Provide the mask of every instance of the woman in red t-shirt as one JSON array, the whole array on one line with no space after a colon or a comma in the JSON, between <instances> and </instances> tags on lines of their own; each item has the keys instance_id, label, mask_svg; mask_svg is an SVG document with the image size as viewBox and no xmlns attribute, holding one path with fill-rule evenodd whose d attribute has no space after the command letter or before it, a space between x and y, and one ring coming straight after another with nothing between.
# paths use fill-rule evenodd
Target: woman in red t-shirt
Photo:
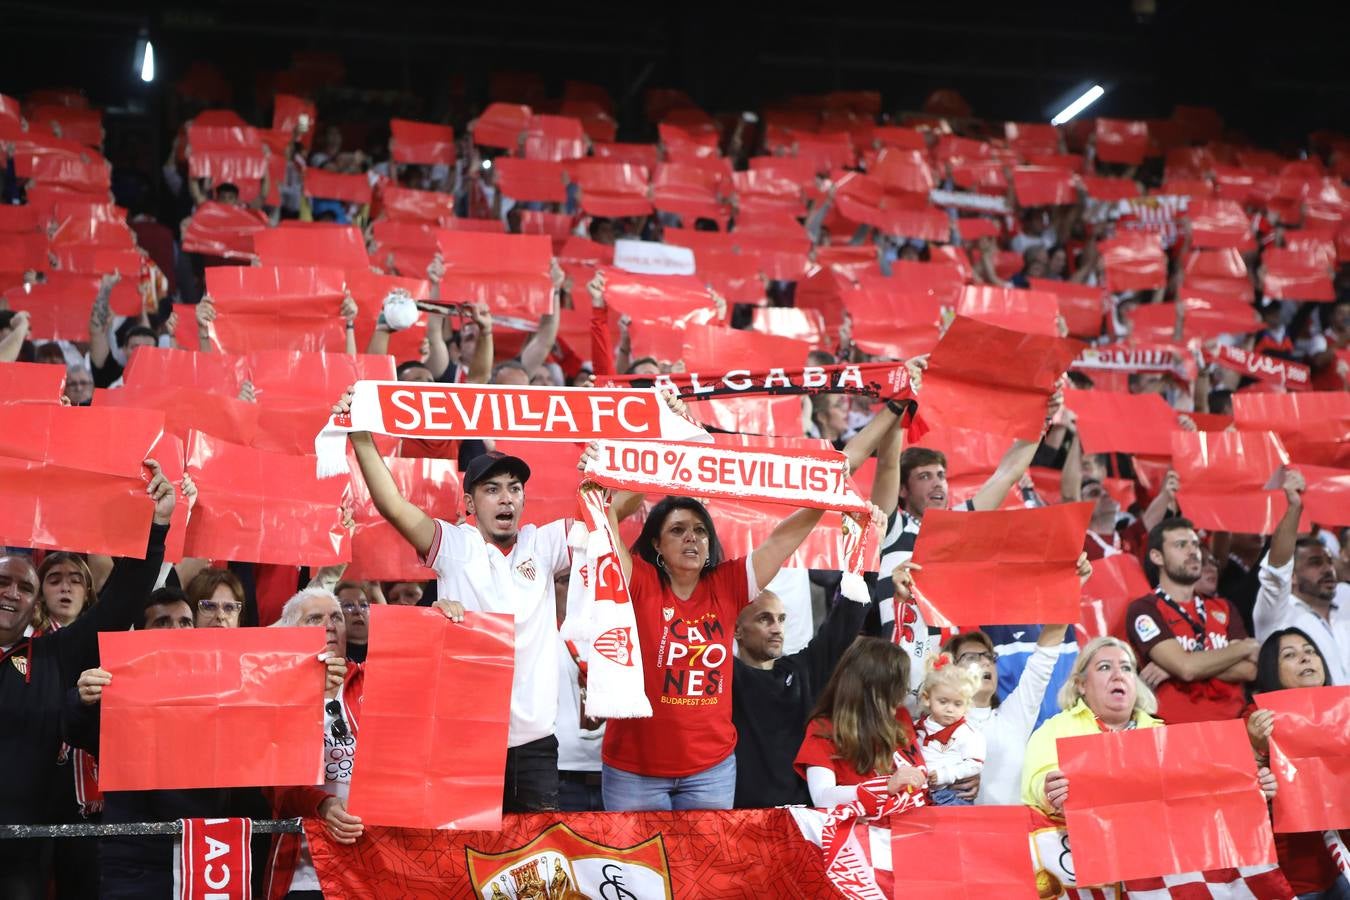
<instances>
[{"instance_id":1,"label":"woman in red t-shirt","mask_svg":"<svg viewBox=\"0 0 1350 900\"><path fill-rule=\"evenodd\" d=\"M902 706L909 683L909 657L896 645L878 638L865 637L857 639L840 659L831 678L820 697L795 762L797 773L807 781L813 805L826 808L859 800L859 785L867 784L877 793L926 792L928 777L909 712Z\"/></svg>"},{"instance_id":2,"label":"woman in red t-shirt","mask_svg":"<svg viewBox=\"0 0 1350 900\"><path fill-rule=\"evenodd\" d=\"M653 508L631 550L616 549L629 586L642 654L645 690L654 712L651 718L609 719L603 745L602 793L606 810L729 809L734 799L736 730L732 722L733 630L740 611L767 585L820 519L822 511L804 508L786 517L749 556L724 561L712 519L700 501L685 497L666 497ZM613 509L624 505L617 497L609 510L612 530L619 532Z\"/></svg>"}]
</instances>

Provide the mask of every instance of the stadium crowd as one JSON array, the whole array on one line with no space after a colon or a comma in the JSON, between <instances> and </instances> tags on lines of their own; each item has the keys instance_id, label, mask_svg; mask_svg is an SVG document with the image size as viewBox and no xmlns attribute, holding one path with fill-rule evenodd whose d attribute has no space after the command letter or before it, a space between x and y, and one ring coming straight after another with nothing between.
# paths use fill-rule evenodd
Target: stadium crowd
<instances>
[{"instance_id":1,"label":"stadium crowd","mask_svg":"<svg viewBox=\"0 0 1350 900\"><path fill-rule=\"evenodd\" d=\"M1025 804L1062 820L1070 785L1057 760L1058 737L1243 718L1263 791L1277 793L1263 692L1350 684L1350 405L1350 139L1316 133L1295 159L1228 135L1213 110L1181 107L1165 120L1079 119L1059 127L977 118L958 95L938 91L922 111L888 114L872 92L796 97L749 113L711 116L678 91L650 91L645 122L618 123L603 89L570 82L562 98L519 103L520 85L504 80L491 104L455 127L345 109L312 80L316 102L281 93L265 126L207 101L208 69L179 85L177 136L154 189L119 174L103 156L99 111L68 90L0 98L0 292L1 403L33 414L53 406L161 410L180 458L143 462L152 520L141 557L63 542L62 522L32 530L7 514L0 571L1 824L317 816L340 844L361 841L365 825L347 811L374 605L434 605L458 623L471 611L514 615L515 651L503 811L684 810L839 804L917 792L933 805ZM235 446L259 467L281 453L312 473L309 443L362 379L553 388L659 384L671 411L721 433L771 436L780 447L839 450L872 508L881 562L862 582L849 578L821 509L769 512L691 498L611 490L607 510L636 619L650 718L597 719L586 714L586 648L562 639L576 490L595 448L351 435L352 490L328 511L346 559L326 566L268 551L295 522L262 518L234 555L192 556L194 522L223 494L252 495L245 476L198 475L216 447ZM321 786L98 792L99 702L114 678L98 664L100 631L321 625L328 631ZM1086 502L1092 507L1075 570L1086 598L1079 621L946 626L921 601L913 555L930 512L1035 509ZM1015 438L968 397L959 414L925 416L930 354L962 318L1037 337L1084 342ZM0 840L0 897L168 897L174 887L174 839L138 836ZM904 361L910 400L831 392L705 399L678 388L689 375ZM1350 887L1320 833L1276 834L1281 869L1298 897L1349 897ZM322 897L321 883L303 836L255 837L259 891L273 897ZM28 457L8 442L7 502L64 471L54 457ZM392 564L358 542L383 519L416 554L416 564ZM42 364L65 369L56 396L27 391ZM1260 451L1271 464L1254 479L1239 463ZM669 649L696 649L697 669ZM150 194L171 197L153 217Z\"/></svg>"}]
</instances>

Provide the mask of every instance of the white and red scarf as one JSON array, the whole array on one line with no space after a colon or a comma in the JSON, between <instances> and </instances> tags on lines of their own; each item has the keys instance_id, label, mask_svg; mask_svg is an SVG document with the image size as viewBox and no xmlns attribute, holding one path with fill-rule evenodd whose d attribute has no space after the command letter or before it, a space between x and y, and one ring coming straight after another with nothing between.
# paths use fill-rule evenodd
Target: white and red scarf
<instances>
[{"instance_id":1,"label":"white and red scarf","mask_svg":"<svg viewBox=\"0 0 1350 900\"><path fill-rule=\"evenodd\" d=\"M607 493L587 486L699 497L755 500L844 512L842 533L843 555L852 578L860 579L864 564L866 525L871 506L859 496L848 476L848 464L843 454L832 450L774 448L769 446L746 449L702 444L621 441L601 441L598 458L588 462L579 496L579 522L569 539L575 551L562 637L575 643L588 666L586 714L599 718L650 717L651 708L645 694L641 654L634 612L615 549L619 539L609 527Z\"/></svg>"},{"instance_id":2,"label":"white and red scarf","mask_svg":"<svg viewBox=\"0 0 1350 900\"><path fill-rule=\"evenodd\" d=\"M763 370L735 369L720 373L673 373L657 375L618 375L606 377L615 385L650 386L672 390L682 399L703 399L732 396L765 396L837 393L865 396L880 400L908 400L914 397L907 369L899 363L872 363L794 368L771 368Z\"/></svg>"},{"instance_id":3,"label":"white and red scarf","mask_svg":"<svg viewBox=\"0 0 1350 900\"><path fill-rule=\"evenodd\" d=\"M175 846L175 900L249 900L252 896L252 858L250 848L252 833L252 821L246 818L224 818L220 819L182 819L182 843Z\"/></svg>"},{"instance_id":4,"label":"white and red scarf","mask_svg":"<svg viewBox=\"0 0 1350 900\"><path fill-rule=\"evenodd\" d=\"M500 439L571 442L611 439L639 441L707 440L707 433L699 426L673 412L657 391L607 388L573 388L408 382L357 381L349 415L334 416L316 437L317 475L322 478L348 472L345 441L349 432L364 431L404 438L440 440L455 439Z\"/></svg>"},{"instance_id":5,"label":"white and red scarf","mask_svg":"<svg viewBox=\"0 0 1350 900\"><path fill-rule=\"evenodd\" d=\"M1305 390L1311 387L1311 369L1305 365L1235 347L1220 344L1204 354L1207 360L1242 375L1285 387L1291 390Z\"/></svg>"}]
</instances>

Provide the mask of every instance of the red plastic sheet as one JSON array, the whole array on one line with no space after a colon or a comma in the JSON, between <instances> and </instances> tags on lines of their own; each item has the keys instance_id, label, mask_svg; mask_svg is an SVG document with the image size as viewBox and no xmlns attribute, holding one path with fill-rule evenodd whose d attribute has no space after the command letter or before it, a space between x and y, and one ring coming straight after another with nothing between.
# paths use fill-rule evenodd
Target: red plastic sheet
<instances>
[{"instance_id":1,"label":"red plastic sheet","mask_svg":"<svg viewBox=\"0 0 1350 900\"><path fill-rule=\"evenodd\" d=\"M60 132L65 138L96 149L101 146L103 139L102 112L96 109L76 108L58 105L48 105L40 104L32 107L27 117L30 127L36 125L44 125L48 127L59 126Z\"/></svg>"},{"instance_id":2,"label":"red plastic sheet","mask_svg":"<svg viewBox=\"0 0 1350 900\"><path fill-rule=\"evenodd\" d=\"M1107 289L1113 292L1147 290L1166 286L1167 264L1158 234L1138 232L1122 232L1114 238L1100 242L1098 248L1106 265Z\"/></svg>"},{"instance_id":3,"label":"red plastic sheet","mask_svg":"<svg viewBox=\"0 0 1350 900\"><path fill-rule=\"evenodd\" d=\"M1336 299L1330 268L1307 259L1305 255L1293 250L1272 247L1266 249L1262 255L1262 266L1264 291L1268 297L1291 300L1330 302Z\"/></svg>"},{"instance_id":4,"label":"red plastic sheet","mask_svg":"<svg viewBox=\"0 0 1350 900\"><path fill-rule=\"evenodd\" d=\"M641 275L605 266L606 301L611 310L636 320L662 321L681 326L688 324L705 324L716 318L716 309L707 290L696 276L669 276Z\"/></svg>"},{"instance_id":5,"label":"red plastic sheet","mask_svg":"<svg viewBox=\"0 0 1350 900\"><path fill-rule=\"evenodd\" d=\"M647 195L648 187L648 169L631 164L605 161L581 161L568 164L569 177L579 185L582 210L590 215L608 217L651 215L652 207Z\"/></svg>"},{"instance_id":6,"label":"red plastic sheet","mask_svg":"<svg viewBox=\"0 0 1350 900\"><path fill-rule=\"evenodd\" d=\"M894 866L897 892L909 900L982 900L991 896L1013 900L1037 900L1037 880L1027 848L1028 810L1021 806L929 806L890 818L891 856Z\"/></svg>"},{"instance_id":7,"label":"red plastic sheet","mask_svg":"<svg viewBox=\"0 0 1350 900\"><path fill-rule=\"evenodd\" d=\"M500 824L514 655L513 616L467 612L464 623L453 623L440 610L379 605L371 609L371 643L362 704L361 733L354 762L349 810L369 825L435 829L498 829Z\"/></svg>"},{"instance_id":8,"label":"red plastic sheet","mask_svg":"<svg viewBox=\"0 0 1350 900\"><path fill-rule=\"evenodd\" d=\"M958 315L933 352L924 381L920 417L924 422L955 427L973 428L1010 438L1036 440L1042 430L1048 400L1055 384L1084 346L1077 341L1015 332Z\"/></svg>"},{"instance_id":9,"label":"red plastic sheet","mask_svg":"<svg viewBox=\"0 0 1350 900\"><path fill-rule=\"evenodd\" d=\"M0 235L0 271L11 272L18 274L31 270L45 272L51 267L49 258L48 241L47 236L35 230L27 233L9 233Z\"/></svg>"},{"instance_id":10,"label":"red plastic sheet","mask_svg":"<svg viewBox=\"0 0 1350 900\"><path fill-rule=\"evenodd\" d=\"M1074 174L1063 169L1040 166L1016 166L1013 170L1013 183L1019 207L1023 207L1068 205L1078 201Z\"/></svg>"},{"instance_id":11,"label":"red plastic sheet","mask_svg":"<svg viewBox=\"0 0 1350 900\"><path fill-rule=\"evenodd\" d=\"M967 284L956 310L959 315L1010 330L1024 333L1058 337L1059 303L1053 295L1043 291Z\"/></svg>"},{"instance_id":12,"label":"red plastic sheet","mask_svg":"<svg viewBox=\"0 0 1350 900\"><path fill-rule=\"evenodd\" d=\"M279 93L274 98L272 125L273 130L289 136L295 133L304 118L308 125L300 135L300 143L307 150L311 147L317 120L317 114L315 106L311 101L288 94Z\"/></svg>"},{"instance_id":13,"label":"red plastic sheet","mask_svg":"<svg viewBox=\"0 0 1350 900\"><path fill-rule=\"evenodd\" d=\"M504 195L517 200L561 203L566 200L565 176L561 163L549 160L502 157L495 161L495 170L497 183Z\"/></svg>"},{"instance_id":14,"label":"red plastic sheet","mask_svg":"<svg viewBox=\"0 0 1350 900\"><path fill-rule=\"evenodd\" d=\"M1085 646L1092 638L1109 635L1127 639L1126 616L1129 604L1152 591L1139 558L1133 554L1121 553L1093 561L1093 573L1082 589L1081 614L1077 622L1076 632L1080 646Z\"/></svg>"},{"instance_id":15,"label":"red plastic sheet","mask_svg":"<svg viewBox=\"0 0 1350 900\"><path fill-rule=\"evenodd\" d=\"M1083 175L1081 180L1088 196L1095 200L1107 202L1115 202L1138 197L1141 193L1141 188L1138 182L1127 178L1118 178Z\"/></svg>"},{"instance_id":16,"label":"red plastic sheet","mask_svg":"<svg viewBox=\"0 0 1350 900\"><path fill-rule=\"evenodd\" d=\"M257 350L297 350L342 352L345 347L345 330L339 311L344 295L342 270L315 267L279 266L275 267L217 267L206 269L206 289L215 301L218 316L212 326L221 349L231 352L247 352Z\"/></svg>"},{"instance_id":17,"label":"red plastic sheet","mask_svg":"<svg viewBox=\"0 0 1350 900\"><path fill-rule=\"evenodd\" d=\"M183 228L182 246L185 251L205 254L230 259L250 261L256 258L253 249L253 235L270 227L266 215L260 211L208 200L197 207Z\"/></svg>"},{"instance_id":18,"label":"red plastic sheet","mask_svg":"<svg viewBox=\"0 0 1350 900\"><path fill-rule=\"evenodd\" d=\"M163 433L163 414L147 411L118 411L31 404L0 406L0 539L9 545L143 558L153 508L144 491L150 476L142 464ZM107 439L112 433L119 437L114 443Z\"/></svg>"},{"instance_id":19,"label":"red plastic sheet","mask_svg":"<svg viewBox=\"0 0 1350 900\"><path fill-rule=\"evenodd\" d=\"M1071 336L1082 338L1095 338L1101 334L1105 315L1105 295L1102 289L1070 282L1031 278L1029 282L1031 290L1055 294L1060 315L1065 320Z\"/></svg>"},{"instance_id":20,"label":"red plastic sheet","mask_svg":"<svg viewBox=\"0 0 1350 900\"><path fill-rule=\"evenodd\" d=\"M237 399L237 389L228 393L220 393L183 383L139 381L135 384L129 383L120 389L98 392L94 402L97 408L155 410L163 413L165 431L184 440L195 430L238 444L251 445L257 437L260 411L256 404Z\"/></svg>"},{"instance_id":21,"label":"red plastic sheet","mask_svg":"<svg viewBox=\"0 0 1350 900\"><path fill-rule=\"evenodd\" d=\"M315 198L335 200L364 205L371 203L372 191L368 177L363 173L341 174L314 167L305 168L303 179L303 188L305 195Z\"/></svg>"},{"instance_id":22,"label":"red plastic sheet","mask_svg":"<svg viewBox=\"0 0 1350 900\"><path fill-rule=\"evenodd\" d=\"M915 545L914 562L923 569L915 574L915 583L943 620L957 624L1013 624L1027 622L1075 622L1080 614L1080 587L1075 569L1093 504L1077 503L1038 508L974 512L930 510L924 515L924 527Z\"/></svg>"},{"instance_id":23,"label":"red plastic sheet","mask_svg":"<svg viewBox=\"0 0 1350 900\"><path fill-rule=\"evenodd\" d=\"M100 788L114 791L304 785L322 784L323 719L325 668L317 659L327 640L323 629L297 627L106 632L99 635L101 665L112 674L112 683L103 691L99 764Z\"/></svg>"},{"instance_id":24,"label":"red plastic sheet","mask_svg":"<svg viewBox=\"0 0 1350 900\"><path fill-rule=\"evenodd\" d=\"M35 340L56 340L87 341L90 310L98 292L99 276L51 271L46 282L11 289L4 294L10 309L28 311L30 315L30 337ZM115 315L138 316L141 310L141 300L134 281L125 279L111 291L110 304Z\"/></svg>"},{"instance_id":25,"label":"red plastic sheet","mask_svg":"<svg viewBox=\"0 0 1350 900\"><path fill-rule=\"evenodd\" d=\"M1066 816L1079 884L1103 884L1129 879L1186 872L1276 864L1273 836L1264 798L1257 783L1255 764L1242 720L1229 720L1061 738L1058 742L1059 763L1071 786L1066 805Z\"/></svg>"},{"instance_id":26,"label":"red plastic sheet","mask_svg":"<svg viewBox=\"0 0 1350 900\"><path fill-rule=\"evenodd\" d=\"M189 524L186 552L193 557L291 565L323 566L349 561L350 537L342 526L339 510L347 489L343 479L316 480L314 456L294 456L255 450L195 432L189 435L186 451L187 469L199 488L199 499Z\"/></svg>"},{"instance_id":27,"label":"red plastic sheet","mask_svg":"<svg viewBox=\"0 0 1350 900\"><path fill-rule=\"evenodd\" d=\"M1095 121L1096 154L1099 161L1103 162L1136 165L1143 161L1149 149L1149 135L1147 122L1099 118Z\"/></svg>"},{"instance_id":28,"label":"red plastic sheet","mask_svg":"<svg viewBox=\"0 0 1350 900\"><path fill-rule=\"evenodd\" d=\"M796 437L801 435L803 426L801 398L795 398L795 403L787 402L787 398L749 397L729 397L700 401L689 401L690 416L705 426L736 434Z\"/></svg>"},{"instance_id":29,"label":"red plastic sheet","mask_svg":"<svg viewBox=\"0 0 1350 900\"><path fill-rule=\"evenodd\" d=\"M1350 686L1324 686L1260 693L1254 698L1257 706L1274 712L1274 730L1270 740L1271 767L1279 782L1273 806L1275 831L1291 833L1350 828Z\"/></svg>"},{"instance_id":30,"label":"red plastic sheet","mask_svg":"<svg viewBox=\"0 0 1350 900\"><path fill-rule=\"evenodd\" d=\"M390 158L397 163L405 163L452 166L455 162L455 138L453 128L445 125L394 118L390 120Z\"/></svg>"},{"instance_id":31,"label":"red plastic sheet","mask_svg":"<svg viewBox=\"0 0 1350 900\"><path fill-rule=\"evenodd\" d=\"M1115 452L1134 453L1153 456L1170 456L1172 451L1171 434L1178 429L1176 414L1158 394L1127 394L1094 390L1087 391L1070 389L1065 391L1066 405L1077 414L1079 436L1086 451L1092 453Z\"/></svg>"},{"instance_id":32,"label":"red plastic sheet","mask_svg":"<svg viewBox=\"0 0 1350 900\"><path fill-rule=\"evenodd\" d=\"M1183 340L1212 338L1227 334L1248 334L1261 328L1260 321L1250 303L1221 295L1207 294L1183 285L1180 293L1183 321ZM1175 334L1176 303L1150 303L1137 306L1125 315L1132 327L1131 337L1135 341L1170 342Z\"/></svg>"},{"instance_id":33,"label":"red plastic sheet","mask_svg":"<svg viewBox=\"0 0 1350 900\"><path fill-rule=\"evenodd\" d=\"M1297 461L1291 445L1293 438L1315 442L1343 442L1350 431L1350 393L1342 392L1317 391L1291 394L1241 392L1233 395L1233 409L1236 422L1240 430L1275 431L1284 437L1286 446Z\"/></svg>"},{"instance_id":34,"label":"red plastic sheet","mask_svg":"<svg viewBox=\"0 0 1350 900\"><path fill-rule=\"evenodd\" d=\"M1190 221L1192 245L1199 248L1234 249L1245 252L1254 250L1256 246L1252 231L1252 224L1239 202L1228 199L1203 199L1193 198L1187 207L1186 218Z\"/></svg>"},{"instance_id":35,"label":"red plastic sheet","mask_svg":"<svg viewBox=\"0 0 1350 900\"><path fill-rule=\"evenodd\" d=\"M385 217L393 219L425 222L435 224L443 217L454 217L454 196L450 194L399 187L391 184L385 184L380 187L378 195L379 207Z\"/></svg>"},{"instance_id":36,"label":"red plastic sheet","mask_svg":"<svg viewBox=\"0 0 1350 900\"><path fill-rule=\"evenodd\" d=\"M523 151L526 159L537 160L560 161L580 158L586 155L589 141L581 120L570 116L535 114L531 118L525 133Z\"/></svg>"},{"instance_id":37,"label":"red plastic sheet","mask_svg":"<svg viewBox=\"0 0 1350 900\"><path fill-rule=\"evenodd\" d=\"M35 158L26 176L44 185L63 187L80 192L106 196L111 189L111 165L102 158L86 161L70 157L44 154Z\"/></svg>"},{"instance_id":38,"label":"red plastic sheet","mask_svg":"<svg viewBox=\"0 0 1350 900\"><path fill-rule=\"evenodd\" d=\"M794 368L805 364L810 345L805 342L791 338L708 325L685 329L682 357L687 370L697 372L711 372L724 371L730 368L744 368L756 371L779 366Z\"/></svg>"},{"instance_id":39,"label":"red plastic sheet","mask_svg":"<svg viewBox=\"0 0 1350 900\"><path fill-rule=\"evenodd\" d=\"M141 272L147 261L140 250L108 248L95 245L70 245L55 249L52 254L55 261L54 268L65 272L98 276L115 273L120 274L123 278L138 281Z\"/></svg>"},{"instance_id":40,"label":"red plastic sheet","mask_svg":"<svg viewBox=\"0 0 1350 900\"><path fill-rule=\"evenodd\" d=\"M357 524L352 539L352 560L347 570L351 577L367 580L402 581L424 581L436 578L432 570L420 564L416 551L375 509L365 482L353 463L351 485L353 518ZM458 520L462 490L456 462L452 459L393 457L385 460L401 495L428 515L453 523Z\"/></svg>"},{"instance_id":41,"label":"red plastic sheet","mask_svg":"<svg viewBox=\"0 0 1350 900\"><path fill-rule=\"evenodd\" d=\"M616 163L623 163L651 170L655 168L659 160L659 153L656 144L598 142L594 144L594 156L598 159Z\"/></svg>"},{"instance_id":42,"label":"red plastic sheet","mask_svg":"<svg viewBox=\"0 0 1350 900\"><path fill-rule=\"evenodd\" d=\"M258 257L264 266L315 266L364 272L370 269L364 238L359 227L293 223L254 234L253 245Z\"/></svg>"},{"instance_id":43,"label":"red plastic sheet","mask_svg":"<svg viewBox=\"0 0 1350 900\"><path fill-rule=\"evenodd\" d=\"M1289 457L1279 438L1272 432L1189 432L1177 430L1171 434L1173 465L1182 484L1177 500L1184 513L1198 528L1245 533L1271 534L1284 512L1286 503L1282 491L1266 491L1265 486L1280 467L1288 463Z\"/></svg>"},{"instance_id":44,"label":"red plastic sheet","mask_svg":"<svg viewBox=\"0 0 1350 900\"><path fill-rule=\"evenodd\" d=\"M549 274L553 246L548 238L536 235L506 235L442 230L437 233L437 241L446 269L441 286L441 298L449 303L486 302L496 316L513 317L533 324L550 311L552 286Z\"/></svg>"},{"instance_id":45,"label":"red plastic sheet","mask_svg":"<svg viewBox=\"0 0 1350 900\"><path fill-rule=\"evenodd\" d=\"M491 103L477 119L470 123L470 132L474 143L478 145L514 151L518 148L521 137L530 124L532 112L529 106L507 103Z\"/></svg>"},{"instance_id":46,"label":"red plastic sheet","mask_svg":"<svg viewBox=\"0 0 1350 900\"><path fill-rule=\"evenodd\" d=\"M0 366L0 405L33 404L59 404L63 393L66 374L64 367L56 365L20 362L2 362Z\"/></svg>"}]
</instances>

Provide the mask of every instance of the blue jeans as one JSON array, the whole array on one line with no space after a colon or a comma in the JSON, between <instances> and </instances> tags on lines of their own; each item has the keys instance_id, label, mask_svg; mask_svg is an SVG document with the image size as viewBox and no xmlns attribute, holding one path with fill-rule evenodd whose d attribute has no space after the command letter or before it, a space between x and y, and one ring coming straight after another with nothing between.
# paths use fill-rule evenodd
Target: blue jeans
<instances>
[{"instance_id":1,"label":"blue jeans","mask_svg":"<svg viewBox=\"0 0 1350 900\"><path fill-rule=\"evenodd\" d=\"M950 786L946 787L934 788L930 790L930 798L933 805L944 806L951 806L972 805L972 801L960 797Z\"/></svg>"},{"instance_id":2,"label":"blue jeans","mask_svg":"<svg viewBox=\"0 0 1350 900\"><path fill-rule=\"evenodd\" d=\"M678 779L639 775L604 765L602 789L605 809L609 811L654 811L731 809L735 792L736 762L734 752L723 761L705 770Z\"/></svg>"},{"instance_id":3,"label":"blue jeans","mask_svg":"<svg viewBox=\"0 0 1350 900\"><path fill-rule=\"evenodd\" d=\"M1350 896L1350 881L1342 874L1324 891L1299 895L1298 900L1347 900Z\"/></svg>"}]
</instances>

